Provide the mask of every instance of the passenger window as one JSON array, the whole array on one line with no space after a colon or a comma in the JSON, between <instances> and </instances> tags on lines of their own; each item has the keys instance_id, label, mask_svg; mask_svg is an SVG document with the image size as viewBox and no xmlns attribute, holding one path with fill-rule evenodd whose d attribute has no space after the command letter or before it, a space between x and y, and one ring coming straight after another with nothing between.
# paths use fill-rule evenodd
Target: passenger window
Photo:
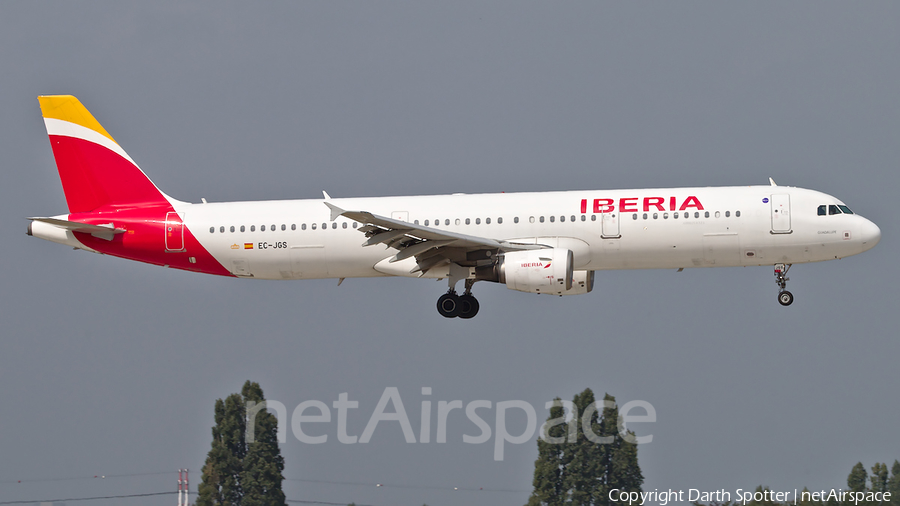
<instances>
[{"instance_id":1,"label":"passenger window","mask_svg":"<svg viewBox=\"0 0 900 506\"><path fill-rule=\"evenodd\" d=\"M260 227L260 231L266 231L266 227L267 226L263 225Z\"/></svg>"},{"instance_id":2,"label":"passenger window","mask_svg":"<svg viewBox=\"0 0 900 506\"><path fill-rule=\"evenodd\" d=\"M663 219L668 219L668 213L663 213Z\"/></svg>"},{"instance_id":3,"label":"passenger window","mask_svg":"<svg viewBox=\"0 0 900 506\"><path fill-rule=\"evenodd\" d=\"M581 215L581 221L584 222L586 221L586 215L582 214L584 215Z\"/></svg>"},{"instance_id":4,"label":"passenger window","mask_svg":"<svg viewBox=\"0 0 900 506\"><path fill-rule=\"evenodd\" d=\"M478 225L482 222L481 221L480 218L476 218L475 220L475 224Z\"/></svg>"},{"instance_id":5,"label":"passenger window","mask_svg":"<svg viewBox=\"0 0 900 506\"><path fill-rule=\"evenodd\" d=\"M529 217L529 223L533 223L532 224L536 221L535 220L534 216L530 216L532 217Z\"/></svg>"},{"instance_id":6,"label":"passenger window","mask_svg":"<svg viewBox=\"0 0 900 506\"><path fill-rule=\"evenodd\" d=\"M448 226L449 226L450 222L450 220L449 219L445 219L445 225Z\"/></svg>"},{"instance_id":7,"label":"passenger window","mask_svg":"<svg viewBox=\"0 0 900 506\"><path fill-rule=\"evenodd\" d=\"M327 229L327 223L322 223L322 227L320 227L324 230Z\"/></svg>"},{"instance_id":8,"label":"passenger window","mask_svg":"<svg viewBox=\"0 0 900 506\"><path fill-rule=\"evenodd\" d=\"M540 216L539 221L541 222L539 223L544 223L545 219L544 216Z\"/></svg>"},{"instance_id":9,"label":"passenger window","mask_svg":"<svg viewBox=\"0 0 900 506\"><path fill-rule=\"evenodd\" d=\"M429 226L429 220L425 220L424 222L424 226Z\"/></svg>"},{"instance_id":10,"label":"passenger window","mask_svg":"<svg viewBox=\"0 0 900 506\"><path fill-rule=\"evenodd\" d=\"M225 228L224 226L220 226L220 233L224 233L225 232Z\"/></svg>"},{"instance_id":11,"label":"passenger window","mask_svg":"<svg viewBox=\"0 0 900 506\"><path fill-rule=\"evenodd\" d=\"M215 227L210 227L210 233L214 233L215 231Z\"/></svg>"},{"instance_id":12,"label":"passenger window","mask_svg":"<svg viewBox=\"0 0 900 506\"><path fill-rule=\"evenodd\" d=\"M695 212L694 216L696 220L697 219L700 217L700 213L699 212Z\"/></svg>"},{"instance_id":13,"label":"passenger window","mask_svg":"<svg viewBox=\"0 0 900 506\"><path fill-rule=\"evenodd\" d=\"M352 228L356 229L357 227L357 222L353 222L352 227Z\"/></svg>"},{"instance_id":14,"label":"passenger window","mask_svg":"<svg viewBox=\"0 0 900 506\"><path fill-rule=\"evenodd\" d=\"M730 211L726 211L725 213L725 217L730 217Z\"/></svg>"},{"instance_id":15,"label":"passenger window","mask_svg":"<svg viewBox=\"0 0 900 506\"><path fill-rule=\"evenodd\" d=\"M710 215L709 211L705 211L704 216L705 218L709 218L710 216Z\"/></svg>"},{"instance_id":16,"label":"passenger window","mask_svg":"<svg viewBox=\"0 0 900 506\"><path fill-rule=\"evenodd\" d=\"M272 224L274 225L271 225L270 230L274 232L275 230L276 232L276 225Z\"/></svg>"},{"instance_id":17,"label":"passenger window","mask_svg":"<svg viewBox=\"0 0 900 506\"><path fill-rule=\"evenodd\" d=\"M465 223L466 225L470 225L471 223L471 222L470 218L466 218Z\"/></svg>"},{"instance_id":18,"label":"passenger window","mask_svg":"<svg viewBox=\"0 0 900 506\"><path fill-rule=\"evenodd\" d=\"M576 217L573 215L571 216L570 217L570 221L574 222L576 221Z\"/></svg>"},{"instance_id":19,"label":"passenger window","mask_svg":"<svg viewBox=\"0 0 900 506\"><path fill-rule=\"evenodd\" d=\"M485 220L485 224L488 224L488 226L491 222L491 220L488 216Z\"/></svg>"},{"instance_id":20,"label":"passenger window","mask_svg":"<svg viewBox=\"0 0 900 506\"><path fill-rule=\"evenodd\" d=\"M281 225L281 230L284 231L286 230L286 225L284 224Z\"/></svg>"},{"instance_id":21,"label":"passenger window","mask_svg":"<svg viewBox=\"0 0 900 506\"><path fill-rule=\"evenodd\" d=\"M291 226L291 230L294 231L296 230L296 224L292 224Z\"/></svg>"},{"instance_id":22,"label":"passenger window","mask_svg":"<svg viewBox=\"0 0 900 506\"><path fill-rule=\"evenodd\" d=\"M236 227L232 226L230 228L230 232L233 233L234 233L236 229L234 228Z\"/></svg>"},{"instance_id":23,"label":"passenger window","mask_svg":"<svg viewBox=\"0 0 900 506\"><path fill-rule=\"evenodd\" d=\"M240 228L240 232L245 232L245 226L242 225Z\"/></svg>"},{"instance_id":24,"label":"passenger window","mask_svg":"<svg viewBox=\"0 0 900 506\"><path fill-rule=\"evenodd\" d=\"M638 219L638 215L639 214L635 213L633 215L633 220L637 220Z\"/></svg>"},{"instance_id":25,"label":"passenger window","mask_svg":"<svg viewBox=\"0 0 900 506\"><path fill-rule=\"evenodd\" d=\"M255 232L256 227L254 226L256 225L251 225L250 230L251 232Z\"/></svg>"},{"instance_id":26,"label":"passenger window","mask_svg":"<svg viewBox=\"0 0 900 506\"><path fill-rule=\"evenodd\" d=\"M847 206L843 205L839 205L838 207L842 210L844 214L854 214Z\"/></svg>"},{"instance_id":27,"label":"passenger window","mask_svg":"<svg viewBox=\"0 0 900 506\"><path fill-rule=\"evenodd\" d=\"M414 224L417 225L419 225L419 220L414 220Z\"/></svg>"},{"instance_id":28,"label":"passenger window","mask_svg":"<svg viewBox=\"0 0 900 506\"><path fill-rule=\"evenodd\" d=\"M551 223L554 223L555 221L555 216L550 216L549 219Z\"/></svg>"},{"instance_id":29,"label":"passenger window","mask_svg":"<svg viewBox=\"0 0 900 506\"><path fill-rule=\"evenodd\" d=\"M682 216L686 219L690 218L689 217L689 212L684 212L684 216Z\"/></svg>"},{"instance_id":30,"label":"passenger window","mask_svg":"<svg viewBox=\"0 0 900 506\"><path fill-rule=\"evenodd\" d=\"M517 224L519 223L519 219L518 217L514 217L514 223Z\"/></svg>"},{"instance_id":31,"label":"passenger window","mask_svg":"<svg viewBox=\"0 0 900 506\"><path fill-rule=\"evenodd\" d=\"M741 212L740 211L736 211L735 213L735 217L739 217L741 216Z\"/></svg>"},{"instance_id":32,"label":"passenger window","mask_svg":"<svg viewBox=\"0 0 900 506\"><path fill-rule=\"evenodd\" d=\"M307 227L305 223L301 224L301 230L306 230Z\"/></svg>"},{"instance_id":33,"label":"passenger window","mask_svg":"<svg viewBox=\"0 0 900 506\"><path fill-rule=\"evenodd\" d=\"M642 218L642 219L646 220L648 219L648 215L647 213L643 213Z\"/></svg>"},{"instance_id":34,"label":"passenger window","mask_svg":"<svg viewBox=\"0 0 900 506\"><path fill-rule=\"evenodd\" d=\"M653 218L654 220L658 219L658 213L653 213Z\"/></svg>"},{"instance_id":35,"label":"passenger window","mask_svg":"<svg viewBox=\"0 0 900 506\"><path fill-rule=\"evenodd\" d=\"M825 216L826 214L826 205L819 205L817 209L817 215L820 216Z\"/></svg>"},{"instance_id":36,"label":"passenger window","mask_svg":"<svg viewBox=\"0 0 900 506\"><path fill-rule=\"evenodd\" d=\"M312 223L311 225L311 229L316 231L317 227L316 223ZM251 229L252 231L252 228Z\"/></svg>"},{"instance_id":37,"label":"passenger window","mask_svg":"<svg viewBox=\"0 0 900 506\"><path fill-rule=\"evenodd\" d=\"M337 229L337 224L336 222L332 222L332 229Z\"/></svg>"},{"instance_id":38,"label":"passenger window","mask_svg":"<svg viewBox=\"0 0 900 506\"><path fill-rule=\"evenodd\" d=\"M503 218L502 217L498 217L497 219L497 223L500 224L504 223L503 222Z\"/></svg>"},{"instance_id":39,"label":"passenger window","mask_svg":"<svg viewBox=\"0 0 900 506\"><path fill-rule=\"evenodd\" d=\"M828 207L829 215L831 215L842 214L836 205L829 205Z\"/></svg>"},{"instance_id":40,"label":"passenger window","mask_svg":"<svg viewBox=\"0 0 900 506\"><path fill-rule=\"evenodd\" d=\"M592 215L591 217L591 221L596 221L596 215Z\"/></svg>"},{"instance_id":41,"label":"passenger window","mask_svg":"<svg viewBox=\"0 0 900 506\"><path fill-rule=\"evenodd\" d=\"M342 228L345 229L347 228L347 223L345 222L342 223Z\"/></svg>"},{"instance_id":42,"label":"passenger window","mask_svg":"<svg viewBox=\"0 0 900 506\"><path fill-rule=\"evenodd\" d=\"M461 221L458 217L456 220L455 218L455 225L460 225Z\"/></svg>"},{"instance_id":43,"label":"passenger window","mask_svg":"<svg viewBox=\"0 0 900 506\"><path fill-rule=\"evenodd\" d=\"M674 213L673 214L673 219L678 219L679 215L679 214L680 213L676 212Z\"/></svg>"},{"instance_id":44,"label":"passenger window","mask_svg":"<svg viewBox=\"0 0 900 506\"><path fill-rule=\"evenodd\" d=\"M720 212L718 211L715 212L715 217L718 218L720 217Z\"/></svg>"}]
</instances>

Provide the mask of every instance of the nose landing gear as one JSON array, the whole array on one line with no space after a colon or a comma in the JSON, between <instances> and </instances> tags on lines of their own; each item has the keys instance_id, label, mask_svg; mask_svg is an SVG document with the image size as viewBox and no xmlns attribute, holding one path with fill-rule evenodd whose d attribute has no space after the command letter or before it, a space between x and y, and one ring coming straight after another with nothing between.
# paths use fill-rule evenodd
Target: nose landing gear
<instances>
[{"instance_id":1,"label":"nose landing gear","mask_svg":"<svg viewBox=\"0 0 900 506\"><path fill-rule=\"evenodd\" d=\"M792 293L786 290L786 284L789 279L786 275L792 264L776 264L774 268L774 273L776 280L776 284L779 286L778 301L782 306L787 306L791 305L794 299Z\"/></svg>"}]
</instances>

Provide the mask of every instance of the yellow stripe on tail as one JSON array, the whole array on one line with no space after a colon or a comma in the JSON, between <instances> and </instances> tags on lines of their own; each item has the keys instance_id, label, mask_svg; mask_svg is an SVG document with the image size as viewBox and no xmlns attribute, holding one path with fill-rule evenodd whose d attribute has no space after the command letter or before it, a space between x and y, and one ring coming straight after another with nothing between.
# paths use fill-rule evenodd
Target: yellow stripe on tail
<instances>
[{"instance_id":1,"label":"yellow stripe on tail","mask_svg":"<svg viewBox=\"0 0 900 506\"><path fill-rule=\"evenodd\" d=\"M112 141L117 142L113 138L93 116L81 103L76 97L69 95L50 95L48 96L39 96L38 98L42 112L44 118L50 118L65 121L76 124L94 131L106 137Z\"/></svg>"}]
</instances>

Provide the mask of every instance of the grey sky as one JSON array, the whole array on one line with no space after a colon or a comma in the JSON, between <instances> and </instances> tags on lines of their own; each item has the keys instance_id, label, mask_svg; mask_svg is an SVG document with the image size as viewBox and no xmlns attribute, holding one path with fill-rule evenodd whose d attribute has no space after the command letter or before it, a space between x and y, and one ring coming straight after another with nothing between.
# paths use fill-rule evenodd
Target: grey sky
<instances>
[{"instance_id":1,"label":"grey sky","mask_svg":"<svg viewBox=\"0 0 900 506\"><path fill-rule=\"evenodd\" d=\"M638 450L647 488L842 487L852 464L900 459L897 359L896 193L900 185L900 6L895 2L626 2L531 3L513 2L282 2L269 5L217 2L6 2L0 3L0 125L3 258L0 365L0 501L172 491L178 467L191 467L194 491L210 441L213 402L252 379L291 409L306 399L334 402L342 391L361 404L350 420L350 433L359 435L385 387L398 387L417 431L421 387L433 387L432 400L525 400L539 407L556 395L568 399L584 388L654 404L659 422L640 428L655 439ZM862 256L793 268L789 287L798 300L788 309L778 306L771 268L598 273L595 292L581 297L538 297L487 284L475 285L482 312L472 321L444 320L433 307L445 284L404 279L277 282L232 280L181 272L80 252L25 236L26 217L64 213L66 207L35 97L40 94L75 94L163 190L180 200L241 200L334 197L473 192L764 184L770 175L780 184L813 188L835 195L883 228L882 244ZM505 461L494 462L492 444L464 445L461 434L478 431L463 416L450 420L447 444L405 444L395 423L378 428L370 444L340 445L330 423L328 443L311 447L291 437L283 447L287 479L389 484L385 487L286 481L287 498L386 505L524 504L531 488L535 443L506 447ZM167 472L172 474L16 483L12 481ZM170 504L171 496L124 501L134 505Z\"/></svg>"}]
</instances>

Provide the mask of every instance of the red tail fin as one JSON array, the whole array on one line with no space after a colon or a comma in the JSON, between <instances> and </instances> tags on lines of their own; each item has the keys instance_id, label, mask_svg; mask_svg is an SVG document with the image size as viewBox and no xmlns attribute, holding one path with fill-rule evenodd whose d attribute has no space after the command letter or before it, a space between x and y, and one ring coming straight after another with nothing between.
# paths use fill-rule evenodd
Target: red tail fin
<instances>
[{"instance_id":1,"label":"red tail fin","mask_svg":"<svg viewBox=\"0 0 900 506\"><path fill-rule=\"evenodd\" d=\"M88 212L106 206L118 207L122 206L165 205L170 204L170 199L157 188L129 156L74 96L39 96L42 112L70 213Z\"/></svg>"}]
</instances>

